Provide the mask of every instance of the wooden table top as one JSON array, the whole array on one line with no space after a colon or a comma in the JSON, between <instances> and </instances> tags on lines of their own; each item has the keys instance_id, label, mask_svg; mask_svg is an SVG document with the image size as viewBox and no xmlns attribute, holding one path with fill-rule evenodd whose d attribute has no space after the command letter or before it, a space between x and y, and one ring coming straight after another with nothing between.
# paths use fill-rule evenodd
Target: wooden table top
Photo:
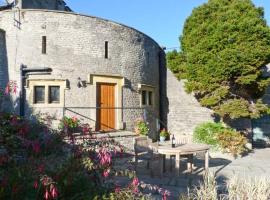
<instances>
[{"instance_id":1,"label":"wooden table top","mask_svg":"<svg viewBox=\"0 0 270 200\"><path fill-rule=\"evenodd\" d=\"M155 147L155 148L157 147L157 149L158 153L165 154L174 154L178 153L183 154L194 153L198 152L207 151L209 150L209 146L204 144L196 144L192 143L188 144L181 144L177 145L177 143L175 148L173 148L171 147L171 143L166 142L164 143L159 143L158 146L158 148L156 144Z\"/></svg>"}]
</instances>

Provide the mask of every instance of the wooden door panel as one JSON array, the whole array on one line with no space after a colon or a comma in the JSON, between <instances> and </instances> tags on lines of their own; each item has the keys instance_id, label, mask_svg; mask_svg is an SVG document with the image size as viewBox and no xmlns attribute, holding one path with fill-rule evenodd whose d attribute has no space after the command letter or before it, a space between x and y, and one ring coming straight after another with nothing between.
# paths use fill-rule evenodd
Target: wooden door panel
<instances>
[{"instance_id":1,"label":"wooden door panel","mask_svg":"<svg viewBox=\"0 0 270 200\"><path fill-rule=\"evenodd\" d=\"M114 110L115 104L115 84L101 83L97 85L97 104L100 109L99 108L97 113L98 125L98 130L107 131L114 130L115 128L115 108Z\"/></svg>"}]
</instances>

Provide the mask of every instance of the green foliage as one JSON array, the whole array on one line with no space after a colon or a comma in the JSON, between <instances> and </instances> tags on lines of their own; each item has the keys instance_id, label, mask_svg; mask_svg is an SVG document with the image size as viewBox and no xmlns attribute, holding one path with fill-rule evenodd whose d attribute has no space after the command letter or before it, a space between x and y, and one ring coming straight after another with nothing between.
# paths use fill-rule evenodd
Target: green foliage
<instances>
[{"instance_id":1,"label":"green foliage","mask_svg":"<svg viewBox=\"0 0 270 200\"><path fill-rule=\"evenodd\" d=\"M233 129L224 127L221 123L214 123L210 122L208 123L204 123L196 127L196 128L193 135L193 140L196 142L200 143L204 143L212 146L212 148L217 149L222 149L222 151L230 153L234 155L235 156L239 154L241 154L245 151L246 151L245 145L247 144L247 140L241 133L234 130Z\"/></svg>"},{"instance_id":2,"label":"green foliage","mask_svg":"<svg viewBox=\"0 0 270 200\"><path fill-rule=\"evenodd\" d=\"M251 118L258 117L268 112L268 108L260 102L258 106L255 105L256 100L261 97L269 83L269 78L263 77L262 71L262 67L270 62L270 30L265 21L262 8L256 8L250 0L209 0L208 2L193 10L191 16L186 20L182 37L180 39L182 50L180 53L175 51L167 53L168 66L178 77L186 79L185 87L188 92L194 92L196 96L202 105L211 108L223 117L237 118L246 117Z\"/></svg>"},{"instance_id":3,"label":"green foliage","mask_svg":"<svg viewBox=\"0 0 270 200\"><path fill-rule=\"evenodd\" d=\"M146 136L147 135L148 135L150 129L149 128L147 122L143 121L145 120L140 119L139 118L136 122L135 132L140 135Z\"/></svg>"},{"instance_id":4,"label":"green foliage","mask_svg":"<svg viewBox=\"0 0 270 200\"><path fill-rule=\"evenodd\" d=\"M193 140L196 142L200 143L204 143L210 145L214 147L218 147L218 142L217 135L223 132L225 128L224 127L221 123L217 123L207 122L209 123L204 123L196 127L194 132L193 135Z\"/></svg>"},{"instance_id":5,"label":"green foliage","mask_svg":"<svg viewBox=\"0 0 270 200\"><path fill-rule=\"evenodd\" d=\"M67 200L76 199L80 200L105 199L122 199L126 193L128 199L142 199L143 197L139 189L139 179L136 183L136 188L132 183L120 189L119 198L118 193L115 189L114 177L119 175L131 178L134 172L128 167L123 170L116 168L115 161L122 158L124 151L123 146L108 137L87 137L87 139L82 138L80 142L75 142L74 137L61 137L60 132L54 132L47 126L43 126L50 123L38 122L34 124L15 115L10 114L0 113L0 199L63 199ZM76 128L78 120L74 118L70 124L70 119L64 120L71 128Z\"/></svg>"},{"instance_id":6,"label":"green foliage","mask_svg":"<svg viewBox=\"0 0 270 200\"><path fill-rule=\"evenodd\" d=\"M160 132L160 137L164 137L167 138L171 135L170 134L166 129L162 129Z\"/></svg>"},{"instance_id":7,"label":"green foliage","mask_svg":"<svg viewBox=\"0 0 270 200\"><path fill-rule=\"evenodd\" d=\"M70 117L64 116L62 120L61 119L59 127L60 129L69 128L77 128L79 126L79 122L81 122L75 117Z\"/></svg>"},{"instance_id":8,"label":"green foliage","mask_svg":"<svg viewBox=\"0 0 270 200\"><path fill-rule=\"evenodd\" d=\"M215 109L216 113L224 117L224 116L229 115L232 119L244 117L248 117L250 116L249 107L249 102L243 99L232 99L225 102L221 105Z\"/></svg>"},{"instance_id":9,"label":"green foliage","mask_svg":"<svg viewBox=\"0 0 270 200\"><path fill-rule=\"evenodd\" d=\"M226 152L228 152L236 156L239 154L241 154L246 151L245 145L247 144L247 139L242 135L238 132L233 130L227 129L225 129L221 135L220 133L217 137L220 147Z\"/></svg>"}]
</instances>

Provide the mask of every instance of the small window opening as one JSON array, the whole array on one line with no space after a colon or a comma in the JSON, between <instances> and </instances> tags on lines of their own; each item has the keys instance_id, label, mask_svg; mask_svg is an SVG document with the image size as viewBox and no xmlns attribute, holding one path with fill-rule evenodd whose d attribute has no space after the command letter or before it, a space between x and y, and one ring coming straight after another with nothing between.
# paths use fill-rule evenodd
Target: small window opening
<instances>
[{"instance_id":1,"label":"small window opening","mask_svg":"<svg viewBox=\"0 0 270 200\"><path fill-rule=\"evenodd\" d=\"M151 106L153 102L152 101L152 97L153 99L152 95L153 97L152 92L153 91L149 91L148 96L148 104Z\"/></svg>"},{"instance_id":2,"label":"small window opening","mask_svg":"<svg viewBox=\"0 0 270 200\"><path fill-rule=\"evenodd\" d=\"M108 59L108 41L105 41L105 58Z\"/></svg>"},{"instance_id":3,"label":"small window opening","mask_svg":"<svg viewBox=\"0 0 270 200\"><path fill-rule=\"evenodd\" d=\"M34 89L34 103L45 103L45 86L35 86Z\"/></svg>"},{"instance_id":4,"label":"small window opening","mask_svg":"<svg viewBox=\"0 0 270 200\"><path fill-rule=\"evenodd\" d=\"M46 54L47 53L47 49L46 51L47 47L47 40L46 36L42 36L42 54Z\"/></svg>"}]
</instances>

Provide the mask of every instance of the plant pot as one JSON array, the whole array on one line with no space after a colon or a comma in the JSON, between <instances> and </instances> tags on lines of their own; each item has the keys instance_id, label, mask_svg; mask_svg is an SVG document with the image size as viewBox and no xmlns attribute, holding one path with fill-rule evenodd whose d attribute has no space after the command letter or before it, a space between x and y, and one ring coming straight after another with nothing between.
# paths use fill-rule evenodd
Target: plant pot
<instances>
[{"instance_id":1,"label":"plant pot","mask_svg":"<svg viewBox=\"0 0 270 200\"><path fill-rule=\"evenodd\" d=\"M166 137L160 136L160 142L165 142Z\"/></svg>"}]
</instances>

